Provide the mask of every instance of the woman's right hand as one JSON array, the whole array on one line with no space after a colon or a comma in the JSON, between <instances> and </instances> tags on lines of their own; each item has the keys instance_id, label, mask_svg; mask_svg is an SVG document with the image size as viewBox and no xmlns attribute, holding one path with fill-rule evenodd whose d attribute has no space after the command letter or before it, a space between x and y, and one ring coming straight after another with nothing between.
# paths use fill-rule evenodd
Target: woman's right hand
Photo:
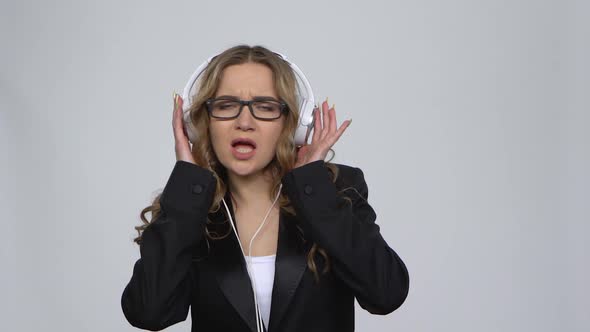
<instances>
[{"instance_id":1,"label":"woman's right hand","mask_svg":"<svg viewBox=\"0 0 590 332\"><path fill-rule=\"evenodd\" d=\"M175 141L175 152L177 161L181 160L195 164L196 164L191 152L191 146L184 126L183 117L183 98L174 92L174 104L173 119L172 123Z\"/></svg>"}]
</instances>

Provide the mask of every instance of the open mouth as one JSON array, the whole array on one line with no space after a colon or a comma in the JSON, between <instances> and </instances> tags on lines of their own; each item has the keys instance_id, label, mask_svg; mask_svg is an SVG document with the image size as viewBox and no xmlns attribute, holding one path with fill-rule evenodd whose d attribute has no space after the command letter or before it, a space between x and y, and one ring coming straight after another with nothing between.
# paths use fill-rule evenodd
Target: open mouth
<instances>
[{"instance_id":1,"label":"open mouth","mask_svg":"<svg viewBox=\"0 0 590 332\"><path fill-rule=\"evenodd\" d=\"M252 157L255 153L256 148L256 144L253 140L245 138L238 138L233 140L232 140L231 144L232 150L233 155L238 159L248 159Z\"/></svg>"}]
</instances>

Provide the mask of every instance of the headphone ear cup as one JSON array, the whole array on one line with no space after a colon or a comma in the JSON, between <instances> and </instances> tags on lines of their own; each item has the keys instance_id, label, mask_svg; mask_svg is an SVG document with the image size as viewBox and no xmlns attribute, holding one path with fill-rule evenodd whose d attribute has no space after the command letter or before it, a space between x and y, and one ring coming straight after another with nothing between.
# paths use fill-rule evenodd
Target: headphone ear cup
<instances>
[{"instance_id":1,"label":"headphone ear cup","mask_svg":"<svg viewBox=\"0 0 590 332\"><path fill-rule=\"evenodd\" d=\"M302 146L306 144L309 135L313 127L314 121L313 113L315 105L308 99L303 99L301 104L300 111L299 122L296 130L294 136L294 141L296 146Z\"/></svg>"}]
</instances>

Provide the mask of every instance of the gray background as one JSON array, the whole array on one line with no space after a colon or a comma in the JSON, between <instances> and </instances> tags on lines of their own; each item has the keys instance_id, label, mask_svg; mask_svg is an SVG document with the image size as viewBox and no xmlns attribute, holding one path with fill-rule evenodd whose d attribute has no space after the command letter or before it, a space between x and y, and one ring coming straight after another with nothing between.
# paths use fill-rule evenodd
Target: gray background
<instances>
[{"instance_id":1,"label":"gray background","mask_svg":"<svg viewBox=\"0 0 590 332\"><path fill-rule=\"evenodd\" d=\"M383 236L405 261L412 277L409 297L402 307L388 316L372 316L357 306L357 331L589 331L589 251L590 143L589 124L589 5L587 1L375 1L322 3L309 1L249 1L230 3L115 1L88 2L74 1L3 1L0 8L0 187L1 223L0 320L4 331L133 331L122 315L119 300L140 251L132 241L140 212L165 184L175 162L171 124L172 90L180 91L191 73L206 57L238 43L261 44L287 55L307 74L318 96L336 104L339 123L352 116L353 123L335 146L337 162L362 167L369 185L369 202L376 209ZM190 331L190 317L169 331Z\"/></svg>"}]
</instances>

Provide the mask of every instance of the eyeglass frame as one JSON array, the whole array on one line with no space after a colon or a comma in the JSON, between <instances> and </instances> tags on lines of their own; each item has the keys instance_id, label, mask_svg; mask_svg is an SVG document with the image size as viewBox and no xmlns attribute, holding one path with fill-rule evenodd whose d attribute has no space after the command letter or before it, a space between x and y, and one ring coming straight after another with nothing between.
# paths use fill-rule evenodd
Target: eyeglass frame
<instances>
[{"instance_id":1,"label":"eyeglass frame","mask_svg":"<svg viewBox=\"0 0 590 332\"><path fill-rule=\"evenodd\" d=\"M284 102L279 100L266 98L258 99L247 100L243 100L236 98L221 97L219 98L210 98L205 101L206 108L209 115L214 118L224 120L230 120L239 117L243 109L243 107L247 105L250 112L253 117L258 120L265 121L270 121L278 119L285 113L286 114L289 110L288 105ZM220 117L212 115L212 103L219 100L223 100L235 102L238 102L240 105L238 112L235 116L231 117ZM278 103L281 109L279 115L275 118L261 118L256 116L252 106L253 103L258 102L267 102L270 101Z\"/></svg>"}]
</instances>

